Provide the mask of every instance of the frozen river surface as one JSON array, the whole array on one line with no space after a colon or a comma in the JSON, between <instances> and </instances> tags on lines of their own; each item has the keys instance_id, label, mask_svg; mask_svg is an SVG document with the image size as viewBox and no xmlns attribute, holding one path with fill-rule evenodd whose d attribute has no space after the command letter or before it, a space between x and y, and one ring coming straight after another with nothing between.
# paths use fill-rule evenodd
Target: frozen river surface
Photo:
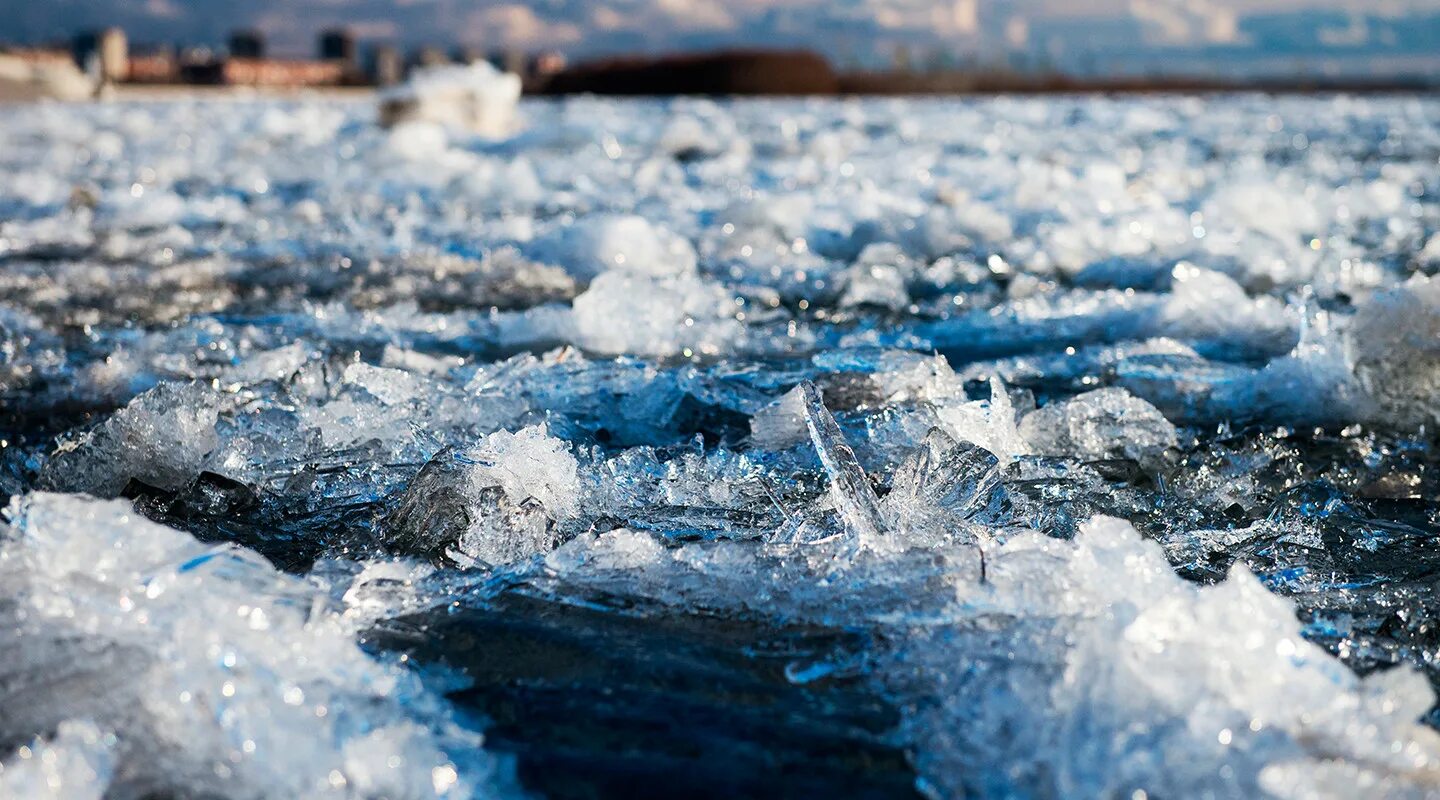
<instances>
[{"instance_id":1,"label":"frozen river surface","mask_svg":"<svg viewBox=\"0 0 1440 800\"><path fill-rule=\"evenodd\" d=\"M1437 797L1440 787L1434 687L1440 679L1440 259L1440 103L1431 98L1206 98L796 102L526 102L514 137L484 140L417 123L382 131L369 104L334 101L192 101L7 107L0 116L0 494L10 498L0 529L0 796L21 798L918 797Z\"/></svg>"}]
</instances>

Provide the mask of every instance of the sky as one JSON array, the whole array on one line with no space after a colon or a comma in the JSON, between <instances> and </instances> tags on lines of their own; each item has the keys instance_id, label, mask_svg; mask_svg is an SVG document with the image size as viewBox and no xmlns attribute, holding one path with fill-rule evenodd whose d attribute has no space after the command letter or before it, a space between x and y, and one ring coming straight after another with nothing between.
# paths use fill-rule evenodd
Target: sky
<instances>
[{"instance_id":1,"label":"sky","mask_svg":"<svg viewBox=\"0 0 1440 800\"><path fill-rule=\"evenodd\" d=\"M120 24L135 42L221 45L230 30L251 26L266 32L273 52L300 56L312 51L315 32L327 26L346 24L365 40L418 44L466 45L488 49L559 50L577 59L644 52L690 51L741 46L783 46L815 49L843 64L879 65L901 56L913 64L1005 63L1033 67L1053 66L1076 72L1339 73L1440 73L1440 0L0 0L0 40L28 43L67 38L81 28Z\"/></svg>"}]
</instances>

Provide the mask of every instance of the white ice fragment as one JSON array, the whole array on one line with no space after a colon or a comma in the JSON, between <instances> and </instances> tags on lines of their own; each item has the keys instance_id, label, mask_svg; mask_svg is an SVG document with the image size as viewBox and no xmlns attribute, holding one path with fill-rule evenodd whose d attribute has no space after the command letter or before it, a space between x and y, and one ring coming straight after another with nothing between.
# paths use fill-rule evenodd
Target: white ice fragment
<instances>
[{"instance_id":1,"label":"white ice fragment","mask_svg":"<svg viewBox=\"0 0 1440 800\"><path fill-rule=\"evenodd\" d=\"M565 442L549 435L544 426L531 426L515 432L501 431L488 435L464 454L473 465L469 477L470 485L477 490L489 486L499 486L512 503L520 505L532 499L539 502L552 519L559 521L572 517L577 512L579 496L578 463Z\"/></svg>"},{"instance_id":2,"label":"white ice fragment","mask_svg":"<svg viewBox=\"0 0 1440 800\"><path fill-rule=\"evenodd\" d=\"M1188 262L1180 262L1172 270L1173 288L1163 307L1163 331L1166 336L1187 340L1204 340L1224 343L1237 342L1254 349L1273 349L1276 342L1288 339L1287 347L1293 342L1298 321L1295 313L1280 300L1267 296L1251 298L1235 280L1223 273L1202 268Z\"/></svg>"},{"instance_id":3,"label":"white ice fragment","mask_svg":"<svg viewBox=\"0 0 1440 800\"><path fill-rule=\"evenodd\" d=\"M1356 378L1344 338L1336 329L1328 312L1317 312L1302 328L1301 340L1289 354L1273 360L1247 378L1220 385L1210 398L1215 414L1230 419L1258 418L1287 420L1294 424L1333 424L1364 420L1387 421L1375 401Z\"/></svg>"},{"instance_id":4,"label":"white ice fragment","mask_svg":"<svg viewBox=\"0 0 1440 800\"><path fill-rule=\"evenodd\" d=\"M71 719L89 719L114 734L115 775L165 796L312 797L358 782L382 781L354 759L357 752L391 770L382 785L405 787L404 797L434 798L431 769L455 766L474 787L491 780L493 764L480 748L480 737L455 725L448 707L406 670L373 660L356 644L355 620L330 608L328 592L307 581L283 574L257 555L232 545L206 546L187 534L145 520L127 502L33 493L13 500L0 533L0 654L8 690L0 720L0 737L10 741Z\"/></svg>"},{"instance_id":5,"label":"white ice fragment","mask_svg":"<svg viewBox=\"0 0 1440 800\"><path fill-rule=\"evenodd\" d=\"M846 289L840 300L840 305L844 307L873 306L897 311L905 308L910 303L910 297L906 289L905 277L895 265L876 263L858 263L846 272Z\"/></svg>"},{"instance_id":6,"label":"white ice fragment","mask_svg":"<svg viewBox=\"0 0 1440 800\"><path fill-rule=\"evenodd\" d=\"M1032 452L1032 448L1021 433L1017 425L1015 410L1005 386L998 378L992 377L990 381L991 397L989 401L966 402L963 393L952 396L949 401L935 404L935 413L946 428L947 433L958 441L973 443L991 452L1004 464L1010 463L1014 457Z\"/></svg>"},{"instance_id":7,"label":"white ice fragment","mask_svg":"<svg viewBox=\"0 0 1440 800\"><path fill-rule=\"evenodd\" d=\"M426 120L409 120L393 125L386 139L386 145L390 152L402 159L409 161L425 161L434 160L446 152L449 145L449 137L445 128L439 123Z\"/></svg>"},{"instance_id":8,"label":"white ice fragment","mask_svg":"<svg viewBox=\"0 0 1440 800\"><path fill-rule=\"evenodd\" d=\"M1425 245L1417 256L1418 260L1423 264L1430 265L1440 265L1440 233L1436 233L1431 235Z\"/></svg>"},{"instance_id":9,"label":"white ice fragment","mask_svg":"<svg viewBox=\"0 0 1440 800\"><path fill-rule=\"evenodd\" d=\"M663 562L667 551L654 537L646 533L627 529L618 529L595 536L584 535L572 540L549 555L545 562L548 567L562 573L573 572L579 570L608 571L641 570Z\"/></svg>"},{"instance_id":10,"label":"white ice fragment","mask_svg":"<svg viewBox=\"0 0 1440 800\"><path fill-rule=\"evenodd\" d=\"M469 465L462 491L466 507L459 510L469 522L446 552L451 559L467 566L478 564L500 565L513 563L551 550L557 543L556 524L578 514L581 489L577 462L566 443L549 435L543 426L533 426L514 433L502 430L489 435L465 452L460 461Z\"/></svg>"},{"instance_id":11,"label":"white ice fragment","mask_svg":"<svg viewBox=\"0 0 1440 800\"><path fill-rule=\"evenodd\" d=\"M692 275L696 272L697 256L692 244L683 237L642 217L633 215L598 215L587 217L559 229L548 238L537 244L536 251L543 259L561 265L580 282L587 283L605 273L614 271L650 276Z\"/></svg>"},{"instance_id":12,"label":"white ice fragment","mask_svg":"<svg viewBox=\"0 0 1440 800\"><path fill-rule=\"evenodd\" d=\"M1150 463L1165 450L1178 444L1175 427L1151 404L1119 388L1104 388L1048 405L1025 416L1019 427L1020 434L1039 454L1076 457L1082 459L1130 458L1145 464Z\"/></svg>"},{"instance_id":13,"label":"white ice fragment","mask_svg":"<svg viewBox=\"0 0 1440 800\"><path fill-rule=\"evenodd\" d=\"M387 406L403 405L421 399L426 389L426 380L406 370L397 368L378 367L362 362L355 362L346 366L342 378L344 384L361 388Z\"/></svg>"},{"instance_id":14,"label":"white ice fragment","mask_svg":"<svg viewBox=\"0 0 1440 800\"><path fill-rule=\"evenodd\" d=\"M660 134L658 144L661 149L672 156L684 157L699 156L715 156L724 150L724 143L714 130L712 126L694 116L686 115L677 115L670 120Z\"/></svg>"},{"instance_id":15,"label":"white ice fragment","mask_svg":"<svg viewBox=\"0 0 1440 800\"><path fill-rule=\"evenodd\" d=\"M444 751L437 747L429 731L416 724L397 724L352 738L343 745L346 785L358 797L390 798L394 800L422 800L435 797L462 798L476 796L479 788L458 777L456 768Z\"/></svg>"},{"instance_id":16,"label":"white ice fragment","mask_svg":"<svg viewBox=\"0 0 1440 800\"><path fill-rule=\"evenodd\" d=\"M384 91L380 94L380 121L387 127L416 122L431 122L495 138L511 135L517 127L517 109L522 89L520 76L509 73L502 73L486 62L478 61L469 65L433 67L416 71L407 83Z\"/></svg>"},{"instance_id":17,"label":"white ice fragment","mask_svg":"<svg viewBox=\"0 0 1440 800\"><path fill-rule=\"evenodd\" d=\"M1255 795L1294 773L1276 771L1282 763L1335 764L1389 778L1390 786L1416 792L1440 780L1440 739L1417 718L1433 701L1433 691L1417 676L1401 674L1381 685L1360 678L1303 636L1292 606L1239 567L1219 586L1197 586L1177 577L1156 542L1146 540L1125 521L1097 517L1084 525L1073 544L1015 535L991 553L988 582L957 585L961 606L989 618L1008 616L1044 625L1046 620L1064 620L1062 631L1033 642L1028 656L1056 670L1003 667L975 684L965 675L939 673L949 690L940 709L912 720L920 770L947 794L966 785L963 775L998 758L1041 766L1045 784L1066 796L1124 796L1141 787L1153 796ZM900 672L973 662L974 653L941 637L909 644L892 669ZM997 736L1024 730L1024 750L997 745ZM1027 785L1025 776L1015 785L1000 777L995 793Z\"/></svg>"},{"instance_id":18,"label":"white ice fragment","mask_svg":"<svg viewBox=\"0 0 1440 800\"><path fill-rule=\"evenodd\" d=\"M225 371L224 378L228 381L243 383L256 383L268 380L282 380L295 374L307 363L317 357L317 351L312 347L298 341L291 344L270 350L253 353L242 362Z\"/></svg>"},{"instance_id":19,"label":"white ice fragment","mask_svg":"<svg viewBox=\"0 0 1440 800\"><path fill-rule=\"evenodd\" d=\"M207 457L220 445L216 429L219 402L214 393L199 385L164 383L139 396L82 439L64 445L52 456L42 479L47 486L104 497L116 497L132 479L154 488L173 491L181 488L200 474Z\"/></svg>"},{"instance_id":20,"label":"white ice fragment","mask_svg":"<svg viewBox=\"0 0 1440 800\"><path fill-rule=\"evenodd\" d=\"M731 295L723 286L691 276L649 278L611 271L597 278L588 290L574 300L572 321L574 342L587 350L603 354L631 354L644 356L713 355L729 350L741 337L743 328L733 315L735 306Z\"/></svg>"},{"instance_id":21,"label":"white ice fragment","mask_svg":"<svg viewBox=\"0 0 1440 800\"><path fill-rule=\"evenodd\" d=\"M114 766L113 744L99 728L90 722L67 721L60 724L55 737L48 741L38 739L21 749L0 767L0 796L17 800L101 800L112 777Z\"/></svg>"},{"instance_id":22,"label":"white ice fragment","mask_svg":"<svg viewBox=\"0 0 1440 800\"><path fill-rule=\"evenodd\" d=\"M1346 345L1360 384L1379 406L1385 422L1401 426L1433 425L1440 422L1440 278L1416 276L1402 285L1375 295L1360 305L1346 333Z\"/></svg>"},{"instance_id":23,"label":"white ice fragment","mask_svg":"<svg viewBox=\"0 0 1440 800\"><path fill-rule=\"evenodd\" d=\"M387 344L381 357L381 366L392 369L402 370L432 376L443 376L453 369L464 365L465 359L455 356L436 356Z\"/></svg>"}]
</instances>

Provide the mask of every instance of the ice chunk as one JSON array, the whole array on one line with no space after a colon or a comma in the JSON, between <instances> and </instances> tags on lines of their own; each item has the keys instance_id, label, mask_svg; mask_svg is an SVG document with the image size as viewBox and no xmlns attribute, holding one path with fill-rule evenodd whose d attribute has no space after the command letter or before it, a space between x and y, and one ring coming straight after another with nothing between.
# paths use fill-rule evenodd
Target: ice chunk
<instances>
[{"instance_id":1,"label":"ice chunk","mask_svg":"<svg viewBox=\"0 0 1440 800\"><path fill-rule=\"evenodd\" d=\"M734 317L736 307L731 296L722 286L689 276L651 279L619 272L611 272L600 276L573 303L574 341L585 349L604 354L628 353L647 356L714 355L734 346L742 335L742 327Z\"/></svg>"},{"instance_id":2,"label":"ice chunk","mask_svg":"<svg viewBox=\"0 0 1440 800\"><path fill-rule=\"evenodd\" d=\"M628 570L643 569L664 561L666 554L664 547L651 536L645 533L624 529L618 529L592 537L583 535L551 554L546 560L547 567L565 571L581 568L589 568L599 570Z\"/></svg>"},{"instance_id":3,"label":"ice chunk","mask_svg":"<svg viewBox=\"0 0 1440 800\"><path fill-rule=\"evenodd\" d=\"M963 394L935 406L935 413L944 424L948 434L959 441L974 443L996 455L1002 463L1008 463L1016 456L1031 453L1031 447L1017 427L1015 410L1004 384L997 377L990 380L991 397L989 401L964 402Z\"/></svg>"},{"instance_id":4,"label":"ice chunk","mask_svg":"<svg viewBox=\"0 0 1440 800\"><path fill-rule=\"evenodd\" d=\"M783 450L808 439L808 432L805 415L805 393L802 387L797 386L755 413L750 420L752 440L760 447L771 450Z\"/></svg>"},{"instance_id":5,"label":"ice chunk","mask_svg":"<svg viewBox=\"0 0 1440 800\"><path fill-rule=\"evenodd\" d=\"M1019 427L1020 434L1039 454L1069 456L1084 459L1128 458L1149 465L1168 448L1177 446L1176 428L1152 405L1119 388L1107 388L1083 394L1071 399L1048 405L1025 416Z\"/></svg>"},{"instance_id":6,"label":"ice chunk","mask_svg":"<svg viewBox=\"0 0 1440 800\"><path fill-rule=\"evenodd\" d=\"M576 460L565 443L549 435L543 426L533 426L513 433L500 431L488 436L466 452L466 458L473 463L469 478L472 490L498 485L509 500L517 505L535 499L554 520L564 520L576 514L579 488Z\"/></svg>"},{"instance_id":7,"label":"ice chunk","mask_svg":"<svg viewBox=\"0 0 1440 800\"><path fill-rule=\"evenodd\" d=\"M1428 265L1440 265L1440 233L1436 233L1431 235L1425 245L1421 250L1417 257L1421 263Z\"/></svg>"},{"instance_id":8,"label":"ice chunk","mask_svg":"<svg viewBox=\"0 0 1440 800\"><path fill-rule=\"evenodd\" d=\"M133 480L157 489L175 491L197 477L207 457L220 444L216 430L219 402L214 394L202 386L166 383L138 397L82 439L63 444L51 457L42 479L47 486L104 497L115 497Z\"/></svg>"},{"instance_id":9,"label":"ice chunk","mask_svg":"<svg viewBox=\"0 0 1440 800\"><path fill-rule=\"evenodd\" d=\"M883 508L892 528L912 546L933 546L937 543L972 540L977 537L967 522L982 512L994 501L1000 485L999 459L988 451L968 442L957 442L936 428L925 440L912 456L895 469L890 493L884 498Z\"/></svg>"},{"instance_id":10,"label":"ice chunk","mask_svg":"<svg viewBox=\"0 0 1440 800\"><path fill-rule=\"evenodd\" d=\"M514 432L497 431L463 452L447 449L430 461L411 483L386 525L386 544L391 550L410 555L443 556L462 564L504 565L551 550L559 540L556 525L579 513L580 487L577 461L565 443L548 435L541 425Z\"/></svg>"},{"instance_id":11,"label":"ice chunk","mask_svg":"<svg viewBox=\"0 0 1440 800\"><path fill-rule=\"evenodd\" d=\"M101 800L112 777L114 767L111 739L92 723L67 721L60 724L54 738L48 741L38 740L27 746L22 746L15 756L0 766L0 796L28 800Z\"/></svg>"},{"instance_id":12,"label":"ice chunk","mask_svg":"<svg viewBox=\"0 0 1440 800\"><path fill-rule=\"evenodd\" d=\"M542 259L560 264L581 283L589 283L604 273L614 271L653 276L690 275L696 271L697 257L694 249L688 240L637 215L600 215L587 217L561 228L548 239L536 244L535 251Z\"/></svg>"},{"instance_id":13,"label":"ice chunk","mask_svg":"<svg viewBox=\"0 0 1440 800\"><path fill-rule=\"evenodd\" d=\"M303 797L372 785L406 797L468 796L490 783L493 765L476 736L453 723L447 705L424 689L414 675L371 659L357 646L352 625L312 583L279 573L265 561L232 545L208 546L181 532L146 521L125 502L33 493L12 503L0 545L0 671L8 690L0 701L0 738L14 742L73 719L89 719L114 734L115 776L124 776L119 795ZM454 777L443 787L431 780L437 770Z\"/></svg>"},{"instance_id":14,"label":"ice chunk","mask_svg":"<svg viewBox=\"0 0 1440 800\"><path fill-rule=\"evenodd\" d=\"M885 524L878 497L833 416L825 406L819 391L812 383L806 382L800 386L805 421L812 441L830 480L830 493L844 524L862 548L881 550L889 549Z\"/></svg>"},{"instance_id":15,"label":"ice chunk","mask_svg":"<svg viewBox=\"0 0 1440 800\"><path fill-rule=\"evenodd\" d=\"M845 292L838 302L841 307L871 306L897 311L905 308L911 301L907 291L905 271L894 261L900 261L905 257L898 253L873 252L881 246L872 245L860 254L858 262L847 271Z\"/></svg>"},{"instance_id":16,"label":"ice chunk","mask_svg":"<svg viewBox=\"0 0 1440 800\"><path fill-rule=\"evenodd\" d=\"M1403 285L1376 295L1359 307L1345 337L1356 375L1362 386L1378 404L1387 423L1402 426L1431 425L1440 424L1440 356L1440 279L1416 276Z\"/></svg>"},{"instance_id":17,"label":"ice chunk","mask_svg":"<svg viewBox=\"0 0 1440 800\"><path fill-rule=\"evenodd\" d=\"M1249 351L1264 352L1275 349L1275 342L1285 342L1282 352L1295 344L1299 327L1295 312L1278 299L1266 296L1253 298L1232 278L1218 271L1208 270L1187 262L1180 262L1172 271L1173 287L1163 309L1163 335L1187 341L1206 341L1241 347Z\"/></svg>"},{"instance_id":18,"label":"ice chunk","mask_svg":"<svg viewBox=\"0 0 1440 800\"><path fill-rule=\"evenodd\" d=\"M520 76L500 72L487 62L478 61L464 66L446 66L417 70L405 84L383 91L380 96L380 122L387 127L418 122L436 123L491 137L504 137L513 133L518 125L517 108L522 89Z\"/></svg>"}]
</instances>

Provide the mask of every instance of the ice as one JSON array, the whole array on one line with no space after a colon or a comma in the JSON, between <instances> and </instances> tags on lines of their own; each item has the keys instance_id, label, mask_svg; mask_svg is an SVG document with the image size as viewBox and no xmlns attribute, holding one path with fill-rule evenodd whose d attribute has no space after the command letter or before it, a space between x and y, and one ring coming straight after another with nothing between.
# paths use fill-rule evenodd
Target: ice
<instances>
[{"instance_id":1,"label":"ice","mask_svg":"<svg viewBox=\"0 0 1440 800\"><path fill-rule=\"evenodd\" d=\"M1381 407L1386 418L1405 424L1440 424L1440 408L1436 399L1440 394L1440 280L1417 276L1399 287L1377 294L1361 305L1348 332L1347 344L1359 382Z\"/></svg>"},{"instance_id":2,"label":"ice","mask_svg":"<svg viewBox=\"0 0 1440 800\"><path fill-rule=\"evenodd\" d=\"M12 502L0 555L0 571L5 575L6 657L0 660L10 690L1 729L6 738L61 725L61 741L87 737L68 720L88 720L113 734L113 777L103 767L104 750L67 754L64 760L86 759L97 775L88 790L120 797L223 794L235 797L366 796L398 786L410 797L478 794L491 779L495 764L480 748L480 737L459 727L444 704L399 667L371 659L356 645L352 623L311 584L280 573L253 555L232 545L206 546L186 534L145 521L127 503L35 493ZM445 787L431 782L435 770L454 777Z\"/></svg>"},{"instance_id":3,"label":"ice","mask_svg":"<svg viewBox=\"0 0 1440 800\"><path fill-rule=\"evenodd\" d=\"M101 800L113 774L112 743L93 723L68 721L59 724L55 737L48 741L38 740L19 749L15 758L0 765L0 792L9 797L42 800Z\"/></svg>"},{"instance_id":4,"label":"ice","mask_svg":"<svg viewBox=\"0 0 1440 800\"><path fill-rule=\"evenodd\" d=\"M384 91L380 98L380 115L382 123L388 126L410 126L419 123L433 123L492 137L502 137L513 133L517 125L517 106L521 93L521 81L518 75L500 72L487 62L479 61L463 66L433 67L416 71L407 83Z\"/></svg>"},{"instance_id":5,"label":"ice","mask_svg":"<svg viewBox=\"0 0 1440 800\"><path fill-rule=\"evenodd\" d=\"M874 549L887 548L886 528L875 493L833 416L825 406L818 390L812 383L805 383L800 388L804 417L811 440L830 479L830 494L841 515L844 524L862 547Z\"/></svg>"},{"instance_id":6,"label":"ice","mask_svg":"<svg viewBox=\"0 0 1440 800\"><path fill-rule=\"evenodd\" d=\"M554 544L550 526L573 517L578 512L579 492L578 464L565 443L550 437L542 427L530 427L514 433L499 431L490 435L464 453L463 457L470 465L467 477L468 496L474 498L472 509L475 518L455 546L464 557L486 563L503 564L548 551ZM503 499L487 499L487 489L498 488L503 494Z\"/></svg>"},{"instance_id":7,"label":"ice","mask_svg":"<svg viewBox=\"0 0 1440 800\"><path fill-rule=\"evenodd\" d=\"M881 556L874 576L903 581L901 588L859 579L835 586L822 559L818 572L776 550L743 559L739 552L668 551L644 535L629 530L578 539L553 554L546 564L563 576L668 602L740 603L786 617L813 617L887 629L893 640L872 678L920 708L902 731L916 749L924 782L944 795L1008 796L1045 791L1084 796L1126 795L1138 790L1176 796L1253 796L1288 765L1344 767L1350 777L1327 787L1327 797L1354 794L1380 773L1399 791L1424 793L1439 774L1440 738L1415 720L1434 695L1413 671L1360 679L1303 638L1292 609L1241 568L1217 586L1197 587L1176 577L1158 548L1121 520L1096 518L1069 544L1017 532L989 550L984 571L956 570L931 586L924 570L895 571L907 556ZM1014 641L1026 642L1024 658L1007 649ZM910 624L891 627L899 608ZM667 587L682 587L684 597L666 596ZM823 550L836 543L820 541L806 547ZM1281 795L1304 784L1280 784ZM942 544L927 556L945 558Z\"/></svg>"},{"instance_id":8,"label":"ice","mask_svg":"<svg viewBox=\"0 0 1440 800\"><path fill-rule=\"evenodd\" d=\"M656 277L693 274L696 269L696 253L688 240L650 222L642 217L631 215L588 217L565 227L553 234L553 238L539 242L536 247L542 259L560 264L580 282L588 284L604 273L614 271Z\"/></svg>"},{"instance_id":9,"label":"ice","mask_svg":"<svg viewBox=\"0 0 1440 800\"><path fill-rule=\"evenodd\" d=\"M1017 425L1016 415L1005 385L997 378L991 378L990 387L990 401L956 402L952 399L936 405L935 412L951 436L960 441L971 442L993 453L1004 463L1016 456L1031 452L1031 447Z\"/></svg>"},{"instance_id":10,"label":"ice","mask_svg":"<svg viewBox=\"0 0 1440 800\"><path fill-rule=\"evenodd\" d=\"M620 272L609 272L597 278L586 291L575 299L571 324L575 343L586 349L602 354L626 353L645 356L714 355L734 347L743 336L743 328L735 318L737 304L723 286L688 276L651 279Z\"/></svg>"},{"instance_id":11,"label":"ice","mask_svg":"<svg viewBox=\"0 0 1440 800\"><path fill-rule=\"evenodd\" d=\"M584 98L519 102L487 68L463 68L396 92L419 115L382 128L372 101L335 96L12 105L0 126L0 487L15 503L0 548L0 780L109 797L338 797L620 796L638 784L659 796L1290 797L1425 796L1436 794L1437 589L1436 298L1440 102L1417 96L1032 97L729 101Z\"/></svg>"},{"instance_id":12,"label":"ice","mask_svg":"<svg viewBox=\"0 0 1440 800\"><path fill-rule=\"evenodd\" d=\"M1151 466L1166 449L1177 446L1178 439L1175 427L1152 405L1119 388L1108 388L1082 394L1065 401L1046 406L1025 416L1019 427L1020 435L1040 454L1068 456L1084 460L1112 458L1128 458Z\"/></svg>"},{"instance_id":13,"label":"ice","mask_svg":"<svg viewBox=\"0 0 1440 800\"><path fill-rule=\"evenodd\" d=\"M53 487L104 497L115 497L133 480L157 489L174 491L189 483L201 470L205 460L220 444L215 428L219 412L215 400L206 390L196 385L163 384L133 400L95 430L77 440L63 444L49 462L44 480Z\"/></svg>"}]
</instances>

